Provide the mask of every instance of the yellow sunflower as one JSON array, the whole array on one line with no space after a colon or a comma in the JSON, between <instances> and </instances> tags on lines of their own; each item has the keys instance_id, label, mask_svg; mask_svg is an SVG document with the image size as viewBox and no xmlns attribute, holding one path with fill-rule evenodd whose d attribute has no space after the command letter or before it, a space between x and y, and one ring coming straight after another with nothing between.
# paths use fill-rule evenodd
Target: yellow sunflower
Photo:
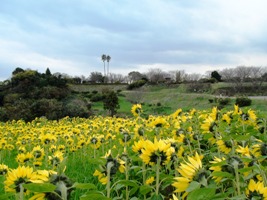
<instances>
[{"instance_id":1,"label":"yellow sunflower","mask_svg":"<svg viewBox=\"0 0 267 200\"><path fill-rule=\"evenodd\" d=\"M176 177L174 178L175 182L172 185L177 189L173 192L185 192L191 182L194 180L202 183L205 184L206 180L207 173L202 167L202 163L201 159L204 157L198 155L198 153L196 153L195 156L189 157L188 158L188 162L181 163L178 169L177 170L181 176L180 177Z\"/></svg>"},{"instance_id":2,"label":"yellow sunflower","mask_svg":"<svg viewBox=\"0 0 267 200\"><path fill-rule=\"evenodd\" d=\"M267 187L264 187L264 183L259 181L260 182L256 182L252 179L250 179L248 186L246 190L246 193L247 199L258 199L267 200Z\"/></svg>"},{"instance_id":3,"label":"yellow sunflower","mask_svg":"<svg viewBox=\"0 0 267 200\"><path fill-rule=\"evenodd\" d=\"M155 180L155 178L153 176L151 177L147 179L146 178L145 184L147 185L151 185Z\"/></svg>"},{"instance_id":4,"label":"yellow sunflower","mask_svg":"<svg viewBox=\"0 0 267 200\"><path fill-rule=\"evenodd\" d=\"M143 111L142 112L142 108L141 104L136 104L134 105L133 105L131 109L131 113L136 117L140 116L140 115Z\"/></svg>"},{"instance_id":5,"label":"yellow sunflower","mask_svg":"<svg viewBox=\"0 0 267 200\"><path fill-rule=\"evenodd\" d=\"M134 145L132 146L132 150L137 153L140 154L142 153L142 149L146 146L146 140L145 140L141 138L140 140L136 141L134 141Z\"/></svg>"},{"instance_id":6,"label":"yellow sunflower","mask_svg":"<svg viewBox=\"0 0 267 200\"><path fill-rule=\"evenodd\" d=\"M25 153L22 153L17 155L16 160L19 164L24 164L29 161L33 158L33 155L29 152Z\"/></svg>"},{"instance_id":7,"label":"yellow sunflower","mask_svg":"<svg viewBox=\"0 0 267 200\"><path fill-rule=\"evenodd\" d=\"M230 153L233 147L233 142L231 141L225 141L221 139L217 141L216 144L217 144L220 151L226 154Z\"/></svg>"},{"instance_id":8,"label":"yellow sunflower","mask_svg":"<svg viewBox=\"0 0 267 200\"><path fill-rule=\"evenodd\" d=\"M213 164L214 165L209 168L209 169L213 171L218 172L222 171L222 168L223 164L219 165L219 163L222 163L225 159L224 157L220 158L216 157L214 157L213 161L211 161L209 162ZM213 176L212 179L214 179L216 183L220 183L220 181L221 181L223 177L219 176Z\"/></svg>"},{"instance_id":9,"label":"yellow sunflower","mask_svg":"<svg viewBox=\"0 0 267 200\"><path fill-rule=\"evenodd\" d=\"M97 176L98 178L98 180L101 184L106 185L108 181L108 177L104 174L106 173L103 173L97 170L96 169L93 175L93 176Z\"/></svg>"},{"instance_id":10,"label":"yellow sunflower","mask_svg":"<svg viewBox=\"0 0 267 200\"><path fill-rule=\"evenodd\" d=\"M248 146L244 147L243 147L239 145L238 144L238 149L237 147L236 152L240 153L242 155L247 157L251 157L250 150Z\"/></svg>"},{"instance_id":11,"label":"yellow sunflower","mask_svg":"<svg viewBox=\"0 0 267 200\"><path fill-rule=\"evenodd\" d=\"M155 137L154 142L154 143L148 140L147 142L146 140L146 145L142 150L141 149L142 153L140 156L140 157L145 164L154 165L156 164L159 159L160 159L161 162L159 163L162 165L166 165L170 161L172 153L174 152L174 150L171 146L171 143L167 143L163 140L157 140Z\"/></svg>"},{"instance_id":12,"label":"yellow sunflower","mask_svg":"<svg viewBox=\"0 0 267 200\"><path fill-rule=\"evenodd\" d=\"M0 164L0 176L3 175L7 174L8 170L8 166L4 164Z\"/></svg>"},{"instance_id":13,"label":"yellow sunflower","mask_svg":"<svg viewBox=\"0 0 267 200\"><path fill-rule=\"evenodd\" d=\"M53 155L48 157L50 162L52 166L58 166L63 160L64 159L63 154L61 151L56 151Z\"/></svg>"},{"instance_id":14,"label":"yellow sunflower","mask_svg":"<svg viewBox=\"0 0 267 200\"><path fill-rule=\"evenodd\" d=\"M29 182L36 183L41 183L45 182L42 180L47 180L47 178L44 174L40 174L36 172L33 171L33 168L26 166L28 167L23 166L19 166L18 168L10 170L8 172L6 176L6 180L4 181L5 189L6 192L19 193L22 188L22 184L27 183L31 183ZM25 190L24 188L24 192L28 192Z\"/></svg>"},{"instance_id":15,"label":"yellow sunflower","mask_svg":"<svg viewBox=\"0 0 267 200\"><path fill-rule=\"evenodd\" d=\"M34 147L31 153L32 154L34 159L37 161L38 160L39 161L43 159L44 157L44 149L40 147L40 145L39 145L35 147Z\"/></svg>"}]
</instances>

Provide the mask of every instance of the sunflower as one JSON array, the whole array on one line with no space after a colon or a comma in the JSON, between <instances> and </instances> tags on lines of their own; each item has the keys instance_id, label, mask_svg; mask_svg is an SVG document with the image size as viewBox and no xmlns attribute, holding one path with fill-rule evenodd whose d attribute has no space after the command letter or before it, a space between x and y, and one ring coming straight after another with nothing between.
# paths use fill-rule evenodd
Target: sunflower
<instances>
[{"instance_id":1,"label":"sunflower","mask_svg":"<svg viewBox=\"0 0 267 200\"><path fill-rule=\"evenodd\" d=\"M234 105L234 110L233 115L241 115L242 114L242 110L240 109L238 105Z\"/></svg>"},{"instance_id":2,"label":"sunflower","mask_svg":"<svg viewBox=\"0 0 267 200\"><path fill-rule=\"evenodd\" d=\"M108 177L104 174L106 173L103 173L97 170L95 170L95 173L94 171L93 176L97 176L98 178L98 180L101 184L106 185L108 181Z\"/></svg>"},{"instance_id":3,"label":"sunflower","mask_svg":"<svg viewBox=\"0 0 267 200\"><path fill-rule=\"evenodd\" d=\"M145 184L147 185L151 185L155 180L155 178L153 176L151 177L147 179L146 178Z\"/></svg>"},{"instance_id":4,"label":"sunflower","mask_svg":"<svg viewBox=\"0 0 267 200\"><path fill-rule=\"evenodd\" d=\"M244 147L243 147L239 145L238 144L238 149L237 147L236 152L240 153L242 156L245 156L250 158L251 157L250 150L248 146Z\"/></svg>"},{"instance_id":5,"label":"sunflower","mask_svg":"<svg viewBox=\"0 0 267 200\"><path fill-rule=\"evenodd\" d=\"M246 193L247 199L251 200L254 199L258 199L267 200L267 187L264 187L264 183L259 181L260 182L256 182L252 179L250 179L248 186L246 190Z\"/></svg>"},{"instance_id":6,"label":"sunflower","mask_svg":"<svg viewBox=\"0 0 267 200\"><path fill-rule=\"evenodd\" d=\"M207 117L201 125L201 129L205 132L204 133L210 132L214 132L217 125L212 117Z\"/></svg>"},{"instance_id":7,"label":"sunflower","mask_svg":"<svg viewBox=\"0 0 267 200\"><path fill-rule=\"evenodd\" d=\"M216 142L220 151L226 154L230 153L233 147L233 142L231 141L225 141L221 139Z\"/></svg>"},{"instance_id":8,"label":"sunflower","mask_svg":"<svg viewBox=\"0 0 267 200\"><path fill-rule=\"evenodd\" d=\"M60 151L56 151L53 155L48 157L50 162L52 166L57 166L62 162L64 158L63 157L63 153Z\"/></svg>"},{"instance_id":9,"label":"sunflower","mask_svg":"<svg viewBox=\"0 0 267 200\"><path fill-rule=\"evenodd\" d=\"M8 170L8 166L4 164L0 164L0 175L3 175L7 174Z\"/></svg>"},{"instance_id":10,"label":"sunflower","mask_svg":"<svg viewBox=\"0 0 267 200\"><path fill-rule=\"evenodd\" d=\"M235 166L237 169L241 169L244 168L245 165L241 159L237 156L231 156L227 158L219 158L215 157L214 160L209 162L213 164L209 169L215 172L227 172L235 176ZM215 175L213 175L213 179L218 183L222 180L222 177L219 177ZM246 173L242 174L245 175L245 174Z\"/></svg>"},{"instance_id":11,"label":"sunflower","mask_svg":"<svg viewBox=\"0 0 267 200\"><path fill-rule=\"evenodd\" d=\"M136 117L140 116L140 115L143 111L142 112L142 108L141 104L136 104L134 105L133 105L131 109L131 113Z\"/></svg>"},{"instance_id":12,"label":"sunflower","mask_svg":"<svg viewBox=\"0 0 267 200\"><path fill-rule=\"evenodd\" d=\"M164 119L165 118L161 116L162 117L158 116L160 117L157 117L154 119L153 120L151 123L151 127L158 128L168 127L169 126L168 122Z\"/></svg>"},{"instance_id":13,"label":"sunflower","mask_svg":"<svg viewBox=\"0 0 267 200\"><path fill-rule=\"evenodd\" d=\"M22 188L22 184L27 183L42 183L47 179L46 175L37 173L33 171L33 168L26 166L28 167L22 166L20 166L16 169L9 170L6 176L6 180L4 181L5 187L5 191L8 192L16 193L20 192L21 188ZM24 188L24 192L26 192L27 194L27 192Z\"/></svg>"},{"instance_id":14,"label":"sunflower","mask_svg":"<svg viewBox=\"0 0 267 200\"><path fill-rule=\"evenodd\" d=\"M140 157L143 161L145 164L154 165L157 163L158 159L160 159L160 164L162 165L166 165L170 161L172 153L173 153L174 149L172 148L171 147L171 143L167 143L163 140L157 140L155 137L154 142L154 143L148 140L147 142L146 140L146 145L142 150L141 149L142 153L140 156Z\"/></svg>"},{"instance_id":15,"label":"sunflower","mask_svg":"<svg viewBox=\"0 0 267 200\"><path fill-rule=\"evenodd\" d=\"M134 141L134 145L132 146L132 150L136 153L142 154L140 153L142 153L142 149L146 146L146 140L145 140L141 138L140 140L136 141Z\"/></svg>"},{"instance_id":16,"label":"sunflower","mask_svg":"<svg viewBox=\"0 0 267 200\"><path fill-rule=\"evenodd\" d=\"M47 133L49 134L40 135L40 137L39 137L42 142L44 145L55 144L57 140L57 137L51 133Z\"/></svg>"},{"instance_id":17,"label":"sunflower","mask_svg":"<svg viewBox=\"0 0 267 200\"><path fill-rule=\"evenodd\" d=\"M196 156L188 157L188 162L181 163L178 169L177 170L181 176L180 177L176 177L174 178L175 182L172 185L177 189L173 192L185 192L191 182L193 181L197 181L201 183L206 185L206 179L207 175L208 175L206 170L202 167L202 160L201 162L202 156L199 156L197 152L195 155Z\"/></svg>"},{"instance_id":18,"label":"sunflower","mask_svg":"<svg viewBox=\"0 0 267 200\"><path fill-rule=\"evenodd\" d=\"M211 161L209 162L213 164L214 165L209 168L209 169L213 171L218 172L222 171L222 164L218 164L221 163L226 160L224 157L220 158L216 157L214 157L213 161ZM220 183L223 177L221 176L213 176L212 178L214 179L216 183Z\"/></svg>"},{"instance_id":19,"label":"sunflower","mask_svg":"<svg viewBox=\"0 0 267 200\"><path fill-rule=\"evenodd\" d=\"M33 158L33 155L29 152L25 153L22 153L17 155L16 160L17 162L21 164L25 164L26 162L31 161L29 160Z\"/></svg>"},{"instance_id":20,"label":"sunflower","mask_svg":"<svg viewBox=\"0 0 267 200\"><path fill-rule=\"evenodd\" d=\"M223 113L222 120L223 121L224 121L228 124L232 123L231 122L231 112L229 112L224 114Z\"/></svg>"},{"instance_id":21,"label":"sunflower","mask_svg":"<svg viewBox=\"0 0 267 200\"><path fill-rule=\"evenodd\" d=\"M32 154L34 159L37 161L41 161L44 157L44 149L42 148L38 145L39 146L34 147L31 153Z\"/></svg>"}]
</instances>

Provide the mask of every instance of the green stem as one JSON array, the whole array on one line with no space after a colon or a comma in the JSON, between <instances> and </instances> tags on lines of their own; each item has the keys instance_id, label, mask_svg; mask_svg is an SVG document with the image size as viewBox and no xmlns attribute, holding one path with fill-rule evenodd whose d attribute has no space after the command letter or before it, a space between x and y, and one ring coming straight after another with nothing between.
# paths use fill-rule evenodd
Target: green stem
<instances>
[{"instance_id":1,"label":"green stem","mask_svg":"<svg viewBox=\"0 0 267 200\"><path fill-rule=\"evenodd\" d=\"M67 200L67 188L64 182L62 181L61 181L57 184L59 191L60 189L61 195L62 200Z\"/></svg>"},{"instance_id":2,"label":"green stem","mask_svg":"<svg viewBox=\"0 0 267 200\"><path fill-rule=\"evenodd\" d=\"M125 162L125 169L126 181L128 181L129 177L128 172L128 168L127 159ZM128 186L126 186L126 200L130 199L129 198L129 195Z\"/></svg>"},{"instance_id":3,"label":"green stem","mask_svg":"<svg viewBox=\"0 0 267 200\"><path fill-rule=\"evenodd\" d=\"M18 185L20 186L20 190L18 199L21 200L25 199L24 198L24 189L22 184Z\"/></svg>"},{"instance_id":4,"label":"green stem","mask_svg":"<svg viewBox=\"0 0 267 200\"><path fill-rule=\"evenodd\" d=\"M146 179L146 168L144 167L146 167L144 162L143 161L142 167L142 171L143 181L143 185L145 185ZM146 195L144 195L144 200L146 199Z\"/></svg>"},{"instance_id":5,"label":"green stem","mask_svg":"<svg viewBox=\"0 0 267 200\"><path fill-rule=\"evenodd\" d=\"M238 170L238 166L236 165L234 165L235 177L236 184L237 194L239 197L241 195L240 186L240 182Z\"/></svg>"},{"instance_id":6,"label":"green stem","mask_svg":"<svg viewBox=\"0 0 267 200\"><path fill-rule=\"evenodd\" d=\"M111 173L110 175L111 169L113 166L114 165L113 162L108 162L107 167L107 188L106 186L107 192L107 197L110 198L111 189L110 185L111 187Z\"/></svg>"},{"instance_id":7,"label":"green stem","mask_svg":"<svg viewBox=\"0 0 267 200\"><path fill-rule=\"evenodd\" d=\"M160 177L160 167L161 159L160 156L157 160L156 169L156 195L159 195L159 189L160 185L159 181Z\"/></svg>"}]
</instances>

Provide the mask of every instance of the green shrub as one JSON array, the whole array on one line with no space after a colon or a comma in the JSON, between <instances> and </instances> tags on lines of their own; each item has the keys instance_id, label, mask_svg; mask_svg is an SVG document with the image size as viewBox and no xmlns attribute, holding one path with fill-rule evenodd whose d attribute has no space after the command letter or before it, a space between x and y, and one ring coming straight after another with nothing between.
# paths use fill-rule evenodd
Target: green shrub
<instances>
[{"instance_id":1,"label":"green shrub","mask_svg":"<svg viewBox=\"0 0 267 200\"><path fill-rule=\"evenodd\" d=\"M250 106L252 104L252 100L246 97L239 97L237 98L236 99L236 103L235 101L236 105L238 105L240 107Z\"/></svg>"},{"instance_id":2,"label":"green shrub","mask_svg":"<svg viewBox=\"0 0 267 200\"><path fill-rule=\"evenodd\" d=\"M91 97L90 101L91 100L93 102L101 101L105 98L104 95L98 94L99 93L95 94Z\"/></svg>"},{"instance_id":3,"label":"green shrub","mask_svg":"<svg viewBox=\"0 0 267 200\"><path fill-rule=\"evenodd\" d=\"M220 98L219 101L219 105L220 105L224 106L229 104L230 102L230 98Z\"/></svg>"},{"instance_id":4,"label":"green shrub","mask_svg":"<svg viewBox=\"0 0 267 200\"><path fill-rule=\"evenodd\" d=\"M127 89L130 90L137 88L139 88L146 84L147 81L143 80L140 80L136 81L128 85Z\"/></svg>"},{"instance_id":5,"label":"green shrub","mask_svg":"<svg viewBox=\"0 0 267 200\"><path fill-rule=\"evenodd\" d=\"M72 99L72 100L68 102L68 103L64 105L63 115L65 116L74 117L85 117L85 118L89 117L90 113L90 111L87 103L80 99Z\"/></svg>"}]
</instances>

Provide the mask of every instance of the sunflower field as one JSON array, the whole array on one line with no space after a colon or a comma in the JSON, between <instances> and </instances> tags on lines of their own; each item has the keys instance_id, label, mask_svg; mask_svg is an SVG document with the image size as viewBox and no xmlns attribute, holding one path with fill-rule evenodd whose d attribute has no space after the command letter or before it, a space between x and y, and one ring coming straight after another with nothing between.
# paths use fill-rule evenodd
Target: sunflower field
<instances>
[{"instance_id":1,"label":"sunflower field","mask_svg":"<svg viewBox=\"0 0 267 200\"><path fill-rule=\"evenodd\" d=\"M0 199L59 200L77 199L86 200L106 200L111 199L136 200L140 199L149 200L177 200L185 199L190 200L261 199L267 199L267 127L266 116L262 117L259 112L249 109L242 109L235 105L232 110L224 111L215 107L209 110L192 110L185 112L180 108L170 115L158 116L151 115L144 117L141 104L134 104L131 109L133 117L129 118L104 117L98 116L90 118L72 118L66 117L57 121L48 120L44 118L39 118L27 123L21 120L5 122L0 124Z\"/></svg>"}]
</instances>

